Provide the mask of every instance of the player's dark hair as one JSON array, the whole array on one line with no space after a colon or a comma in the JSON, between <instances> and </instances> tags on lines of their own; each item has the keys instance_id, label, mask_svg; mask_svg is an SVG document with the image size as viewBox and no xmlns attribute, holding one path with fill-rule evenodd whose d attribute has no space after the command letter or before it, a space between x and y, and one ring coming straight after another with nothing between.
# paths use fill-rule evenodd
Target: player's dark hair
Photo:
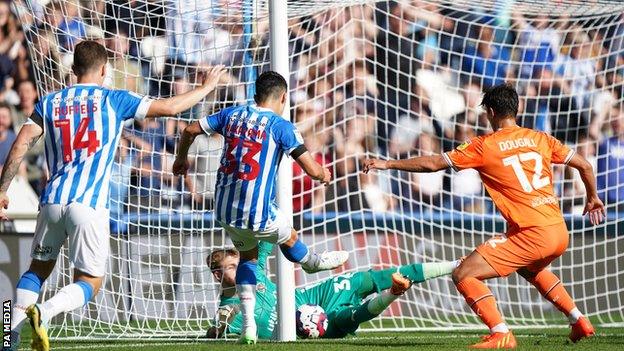
<instances>
[{"instance_id":1,"label":"player's dark hair","mask_svg":"<svg viewBox=\"0 0 624 351\"><path fill-rule=\"evenodd\" d=\"M519 101L517 91L509 84L505 83L488 88L485 90L481 105L485 108L491 108L494 112L495 117L516 117L518 110L518 105Z\"/></svg>"},{"instance_id":2,"label":"player's dark hair","mask_svg":"<svg viewBox=\"0 0 624 351\"><path fill-rule=\"evenodd\" d=\"M236 249L232 248L226 248L224 249L218 249L213 251L208 255L207 259L207 263L211 271L217 270L221 270L221 263L225 258L229 256L234 257L239 257L239 253Z\"/></svg>"},{"instance_id":3,"label":"player's dark hair","mask_svg":"<svg viewBox=\"0 0 624 351\"><path fill-rule=\"evenodd\" d=\"M74 60L72 68L73 71L76 76L82 76L99 67L107 62L107 52L104 46L94 41L86 40L76 44L74 52Z\"/></svg>"},{"instance_id":4,"label":"player's dark hair","mask_svg":"<svg viewBox=\"0 0 624 351\"><path fill-rule=\"evenodd\" d=\"M262 103L266 101L271 98L279 98L281 94L287 90L287 83L285 79L278 73L274 71L268 71L261 74L257 79L255 83L255 87L256 91L254 98L256 103Z\"/></svg>"}]
</instances>

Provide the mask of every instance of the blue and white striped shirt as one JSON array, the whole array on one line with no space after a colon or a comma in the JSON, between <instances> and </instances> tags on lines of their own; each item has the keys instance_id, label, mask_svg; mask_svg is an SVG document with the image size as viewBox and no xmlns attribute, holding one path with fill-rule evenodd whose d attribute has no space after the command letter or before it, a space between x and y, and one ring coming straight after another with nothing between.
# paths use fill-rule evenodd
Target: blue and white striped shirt
<instances>
[{"instance_id":1,"label":"blue and white striped shirt","mask_svg":"<svg viewBox=\"0 0 624 351\"><path fill-rule=\"evenodd\" d=\"M50 177L40 198L41 204L68 204L74 202L82 203L93 208L109 208L109 190L111 169L125 120L133 118L141 119L145 117L152 100L124 90L110 90L96 85L86 84L78 84L44 96L36 105L33 115L28 122L40 124L44 130L45 140L45 155Z\"/></svg>"},{"instance_id":2,"label":"blue and white striped shirt","mask_svg":"<svg viewBox=\"0 0 624 351\"><path fill-rule=\"evenodd\" d=\"M215 215L217 220L230 226L261 231L265 229L268 221L275 219L276 178L279 165L283 154L289 155L297 149L303 147L303 139L293 124L270 110L252 105L242 105L228 108L200 120L201 128L208 134L216 132L224 136L225 140L221 164L217 174Z\"/></svg>"}]
</instances>

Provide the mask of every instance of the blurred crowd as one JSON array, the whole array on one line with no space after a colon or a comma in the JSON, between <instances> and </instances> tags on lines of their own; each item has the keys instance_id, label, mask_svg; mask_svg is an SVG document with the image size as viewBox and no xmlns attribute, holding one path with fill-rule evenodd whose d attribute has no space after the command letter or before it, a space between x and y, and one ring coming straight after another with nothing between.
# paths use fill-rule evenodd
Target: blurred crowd
<instances>
[{"instance_id":1,"label":"blurred crowd","mask_svg":"<svg viewBox=\"0 0 624 351\"><path fill-rule=\"evenodd\" d=\"M365 175L359 171L362 158L373 155L396 158L433 154L452 149L464 141L490 131L480 100L484 88L507 81L515 86L520 94L519 124L550 133L586 156L596 167L600 192L610 210L624 203L624 12L584 17L557 14L535 14L535 9L513 5L487 12L478 7L459 7L444 1L389 1L325 10L306 16L291 16L289 21L290 39L288 45L290 60L291 116L317 160L332 167L335 180L329 188L316 185L294 164L294 206L296 213L371 210L422 213L452 209L477 213L493 212L476 171L442 171L431 174L382 173ZM222 140L219 136L201 136L192 147L193 175L182 180L172 176L170 170L179 132L192 120L232 104L245 102L249 76L268 68L268 21L262 13L248 19L242 1L148 0L121 1L75 0L0 1L0 168L20 127L30 115L39 96L75 82L71 73L72 47L82 39L100 40L110 52L108 86L159 97L185 92L200 80L204 66L222 63L232 68L218 91L203 104L176 118L135 122L125 127L113 174L111 210L113 214L154 210L164 206L202 210L211 208ZM578 174L556 166L557 190L567 210L579 211L585 190ZM31 150L20 172L38 193L45 182L43 150L40 144Z\"/></svg>"}]
</instances>

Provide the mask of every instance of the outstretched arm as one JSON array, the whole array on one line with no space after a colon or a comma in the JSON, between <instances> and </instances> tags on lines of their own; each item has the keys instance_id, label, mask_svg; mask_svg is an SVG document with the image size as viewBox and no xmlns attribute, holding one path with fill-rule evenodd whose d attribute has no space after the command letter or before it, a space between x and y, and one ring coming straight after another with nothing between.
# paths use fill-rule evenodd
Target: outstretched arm
<instances>
[{"instance_id":1,"label":"outstretched arm","mask_svg":"<svg viewBox=\"0 0 624 351\"><path fill-rule=\"evenodd\" d=\"M37 124L31 123L23 126L18 135L10 150L0 176L0 220L5 220L9 218L3 210L8 209L9 201L8 197L6 193L12 180L18 172L21 162L28 150L33 147L43 133L43 129Z\"/></svg>"},{"instance_id":2,"label":"outstretched arm","mask_svg":"<svg viewBox=\"0 0 624 351\"><path fill-rule=\"evenodd\" d=\"M223 65L219 65L210 68L205 74L202 85L186 93L163 99L155 100L150 104L146 117L172 116L187 110L195 105L207 95L214 90L220 78L226 71Z\"/></svg>"},{"instance_id":3,"label":"outstretched arm","mask_svg":"<svg viewBox=\"0 0 624 351\"><path fill-rule=\"evenodd\" d=\"M390 160L370 159L364 160L364 174L374 169L384 170L393 169L411 172L435 172L450 167L442 155L434 155L432 156L423 156L400 160Z\"/></svg>"},{"instance_id":4,"label":"outstretched arm","mask_svg":"<svg viewBox=\"0 0 624 351\"><path fill-rule=\"evenodd\" d=\"M596 179L591 164L582 156L577 153L572 157L568 163L568 166L572 167L578 170L586 190L587 200L583 215L589 214L590 222L594 225L601 223L606 215L604 205L597 194L596 185Z\"/></svg>"},{"instance_id":5,"label":"outstretched arm","mask_svg":"<svg viewBox=\"0 0 624 351\"><path fill-rule=\"evenodd\" d=\"M306 173L309 176L313 179L320 182L324 185L328 185L331 180L331 173L328 168L325 168L316 161L308 151L302 152L302 154L295 158L295 160L302 168ZM293 153L297 151L295 150Z\"/></svg>"},{"instance_id":6,"label":"outstretched arm","mask_svg":"<svg viewBox=\"0 0 624 351\"><path fill-rule=\"evenodd\" d=\"M187 126L182 133L178 146L177 155L173 165L173 171L174 175L186 175L189 169L188 154L189 149L192 144L197 136L204 133L198 121L194 121L194 122Z\"/></svg>"}]
</instances>

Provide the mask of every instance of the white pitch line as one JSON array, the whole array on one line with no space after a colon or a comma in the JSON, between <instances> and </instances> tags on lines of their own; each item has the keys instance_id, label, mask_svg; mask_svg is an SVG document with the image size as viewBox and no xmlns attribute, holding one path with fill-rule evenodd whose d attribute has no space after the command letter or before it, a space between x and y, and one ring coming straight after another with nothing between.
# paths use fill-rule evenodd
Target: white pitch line
<instances>
[{"instance_id":1,"label":"white pitch line","mask_svg":"<svg viewBox=\"0 0 624 351\"><path fill-rule=\"evenodd\" d=\"M100 349L103 347L124 347L141 348L158 346L177 345L189 345L198 344L198 342L178 342L172 341L170 342L166 342L150 343L150 342L130 344L131 343L108 343L104 346L100 344L89 345L85 345L67 346L54 347L54 350L77 350ZM21 351L29 351L31 348L23 348L23 347L18 350Z\"/></svg>"}]
</instances>

